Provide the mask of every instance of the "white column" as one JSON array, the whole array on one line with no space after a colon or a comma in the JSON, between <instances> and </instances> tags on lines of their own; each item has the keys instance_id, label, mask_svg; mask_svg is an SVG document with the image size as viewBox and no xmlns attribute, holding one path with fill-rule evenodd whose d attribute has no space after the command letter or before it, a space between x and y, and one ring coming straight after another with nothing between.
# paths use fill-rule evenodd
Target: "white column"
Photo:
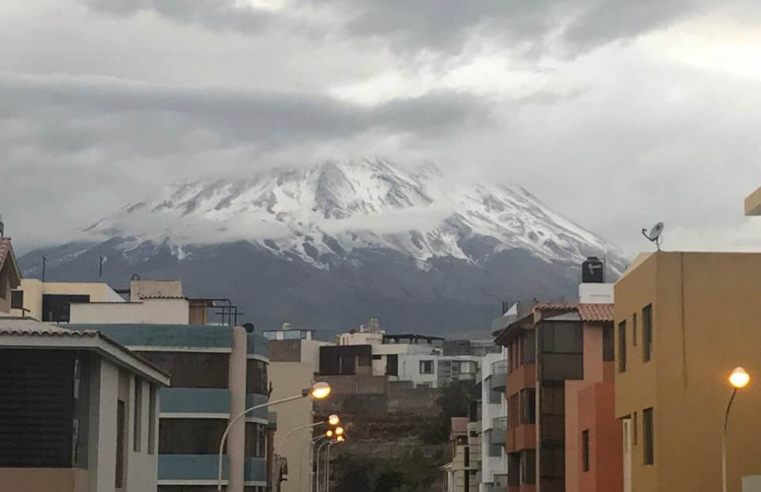
<instances>
[{"instance_id":1,"label":"white column","mask_svg":"<svg viewBox=\"0 0 761 492\"><path fill-rule=\"evenodd\" d=\"M230 410L231 417L238 415L246 410L246 379L247 345L248 338L246 330L236 326L232 332L232 351L229 364L229 388L231 393ZM245 446L245 419L240 419L231 429L227 441L227 453L229 461L229 484L226 492L243 492L244 488Z\"/></svg>"}]
</instances>

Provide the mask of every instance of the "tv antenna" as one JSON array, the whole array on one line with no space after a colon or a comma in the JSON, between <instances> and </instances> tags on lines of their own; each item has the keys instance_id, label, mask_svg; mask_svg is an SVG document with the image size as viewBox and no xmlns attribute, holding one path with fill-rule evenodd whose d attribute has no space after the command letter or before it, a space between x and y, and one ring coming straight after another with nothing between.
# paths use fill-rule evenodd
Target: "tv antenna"
<instances>
[{"instance_id":1,"label":"tv antenna","mask_svg":"<svg viewBox=\"0 0 761 492\"><path fill-rule=\"evenodd\" d=\"M657 251L661 251L660 246L662 239L662 233L665 227L663 222L658 222L650 231L648 235L647 229L642 228L642 234L650 241L656 244Z\"/></svg>"}]
</instances>

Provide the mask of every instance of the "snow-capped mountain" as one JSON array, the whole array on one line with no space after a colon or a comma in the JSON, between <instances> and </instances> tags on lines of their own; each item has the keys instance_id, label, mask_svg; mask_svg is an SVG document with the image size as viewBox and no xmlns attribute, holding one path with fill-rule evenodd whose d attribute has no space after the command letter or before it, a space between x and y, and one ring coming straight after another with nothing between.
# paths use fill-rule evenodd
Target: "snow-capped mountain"
<instances>
[{"instance_id":1,"label":"snow-capped mountain","mask_svg":"<svg viewBox=\"0 0 761 492\"><path fill-rule=\"evenodd\" d=\"M200 180L168 187L158 196L132 204L81 230L82 237L66 244L29 253L19 260L26 276L40 276L40 256L46 256L48 280L97 280L99 262L104 261L104 280L116 287L123 287L134 273L146 278L181 278L189 295L203 297L229 297L239 304L249 320L269 329L284 322L332 332L351 329L371 316L381 317L388 332L459 333L488 329L490 318L499 315L500 301L530 298L573 301L580 278L580 264L589 254L607 258L607 271L612 278L624 270L624 260L616 247L552 210L521 186L511 184L465 183L447 176L433 165L403 168L378 160L319 163L308 167L280 168L231 179Z\"/></svg>"},{"instance_id":2,"label":"snow-capped mountain","mask_svg":"<svg viewBox=\"0 0 761 492\"><path fill-rule=\"evenodd\" d=\"M86 232L112 236L134 237L133 244L138 245L147 240L170 243L179 256L184 256L184 245L217 243L234 240L245 240L260 244L277 255L300 260L319 268L329 268L355 250L366 248L393 250L414 259L422 269L432 257L451 257L478 263L486 256L508 249L522 248L547 261L579 262L589 255L608 256L614 271L619 272L622 265L617 249L595 235L552 211L522 187L493 184L453 184L432 164L405 171L386 162L365 160L358 162L327 162L304 168L269 170L241 180L211 180L186 183L167 188L161 196L131 205L87 228Z\"/></svg>"}]
</instances>

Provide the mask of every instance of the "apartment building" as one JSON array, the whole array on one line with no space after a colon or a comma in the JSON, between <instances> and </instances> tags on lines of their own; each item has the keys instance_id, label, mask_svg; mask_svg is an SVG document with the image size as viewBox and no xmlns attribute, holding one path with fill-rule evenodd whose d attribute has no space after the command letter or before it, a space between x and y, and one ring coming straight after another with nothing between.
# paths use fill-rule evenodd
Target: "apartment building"
<instances>
[{"instance_id":1,"label":"apartment building","mask_svg":"<svg viewBox=\"0 0 761 492\"><path fill-rule=\"evenodd\" d=\"M504 396L504 388L507 372L507 353L504 351L499 353L492 353L485 356L481 365L480 380L481 397L480 404L481 466L479 492L503 492L507 486L507 455L505 451L505 435L507 428L507 405Z\"/></svg>"},{"instance_id":2,"label":"apartment building","mask_svg":"<svg viewBox=\"0 0 761 492\"><path fill-rule=\"evenodd\" d=\"M183 295L181 281L142 280L136 278L131 280L128 289L114 289L104 282L44 282L38 279L23 279L18 287L13 292L13 307L12 314L36 319L45 322L87 324L94 323L135 324L139 323L204 325L208 323L208 310L215 307L229 316L234 305L227 299L192 299Z\"/></svg>"},{"instance_id":3,"label":"apartment building","mask_svg":"<svg viewBox=\"0 0 761 492\"><path fill-rule=\"evenodd\" d=\"M410 382L414 387L437 388L450 383L463 380L475 380L481 357L477 355L447 355L444 350L446 342L443 338L416 334L398 334L390 335L381 330L377 319L371 319L368 325L337 336L337 344L320 347L320 374L331 376L369 376L386 377L390 381L399 381Z\"/></svg>"},{"instance_id":4,"label":"apartment building","mask_svg":"<svg viewBox=\"0 0 761 492\"><path fill-rule=\"evenodd\" d=\"M158 461L159 390L169 384L169 375L96 330L73 331L27 319L1 317L0 322L0 485L2 489L17 492L155 492Z\"/></svg>"},{"instance_id":5,"label":"apartment building","mask_svg":"<svg viewBox=\"0 0 761 492\"><path fill-rule=\"evenodd\" d=\"M443 492L478 492L478 478L480 455L480 439L478 431L469 417L456 417L451 419L450 443L452 460L441 468L444 474L443 487Z\"/></svg>"},{"instance_id":6,"label":"apartment building","mask_svg":"<svg viewBox=\"0 0 761 492\"><path fill-rule=\"evenodd\" d=\"M761 303L758 281L761 276L761 254L659 252L638 257L615 285L615 342L616 350L615 415L624 421L624 491L629 492L651 492L683 490L721 490L721 444L724 415L731 392L727 379L734 367L742 366L754 377L761 375L758 351L761 341L757 308ZM752 380L748 387L738 392L731 412L728 431L728 492L741 492L743 478L761 474L761 442L758 438L760 429L761 387Z\"/></svg>"},{"instance_id":7,"label":"apartment building","mask_svg":"<svg viewBox=\"0 0 761 492\"><path fill-rule=\"evenodd\" d=\"M554 491L591 492L599 491L616 492L622 489L622 432L614 413L614 363L613 304L597 302L612 299L612 285L602 283L602 276L584 274L580 287L580 304L534 302L515 306L494 322L493 327L498 329L496 341L507 350L507 374L503 386L496 386L497 391L504 388L507 405L507 427L504 447L508 455L508 490L512 492ZM590 271L601 272L602 264L591 257L583 266L586 271L590 263L600 266Z\"/></svg>"}]
</instances>

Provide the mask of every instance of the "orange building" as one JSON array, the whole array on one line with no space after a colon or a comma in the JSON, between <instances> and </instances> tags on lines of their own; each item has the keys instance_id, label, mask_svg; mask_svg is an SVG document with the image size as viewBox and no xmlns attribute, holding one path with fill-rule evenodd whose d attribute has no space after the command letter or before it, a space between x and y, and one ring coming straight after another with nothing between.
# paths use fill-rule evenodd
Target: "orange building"
<instances>
[{"instance_id":1,"label":"orange building","mask_svg":"<svg viewBox=\"0 0 761 492\"><path fill-rule=\"evenodd\" d=\"M614 359L613 306L609 304L569 304L537 303L502 330L497 337L497 343L506 347L508 352L508 372L505 384L505 395L508 402L508 427L504 445L508 456L508 492L621 492L623 482L622 429L614 414Z\"/></svg>"}]
</instances>

